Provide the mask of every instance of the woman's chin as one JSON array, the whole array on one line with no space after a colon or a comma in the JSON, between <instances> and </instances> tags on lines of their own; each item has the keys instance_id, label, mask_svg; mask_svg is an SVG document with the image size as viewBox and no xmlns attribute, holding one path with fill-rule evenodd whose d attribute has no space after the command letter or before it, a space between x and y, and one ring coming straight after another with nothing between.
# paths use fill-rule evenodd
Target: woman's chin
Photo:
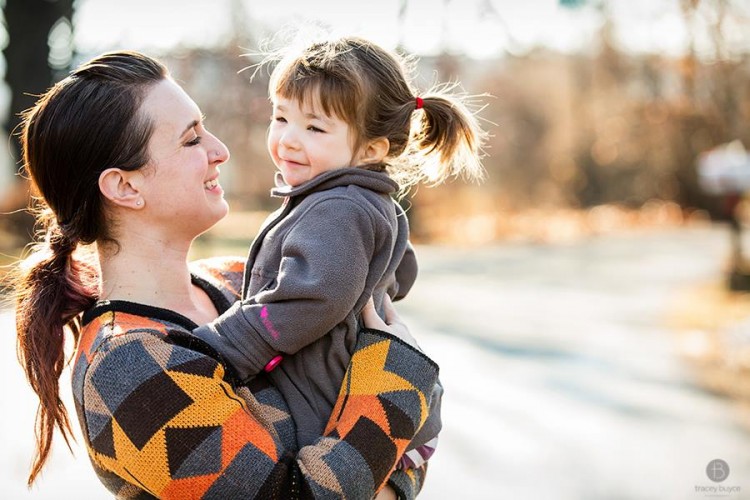
<instances>
[{"instance_id":1,"label":"woman's chin","mask_svg":"<svg viewBox=\"0 0 750 500\"><path fill-rule=\"evenodd\" d=\"M222 203L216 207L215 207L212 218L204 221L204 224L198 227L196 227L197 233L194 237L197 237L211 230L228 215L229 211L229 206L227 202L222 199Z\"/></svg>"},{"instance_id":2,"label":"woman's chin","mask_svg":"<svg viewBox=\"0 0 750 500\"><path fill-rule=\"evenodd\" d=\"M222 198L220 208L217 212L217 216L215 221L211 224L211 228L217 224L227 216L229 212L229 205L226 200Z\"/></svg>"}]
</instances>

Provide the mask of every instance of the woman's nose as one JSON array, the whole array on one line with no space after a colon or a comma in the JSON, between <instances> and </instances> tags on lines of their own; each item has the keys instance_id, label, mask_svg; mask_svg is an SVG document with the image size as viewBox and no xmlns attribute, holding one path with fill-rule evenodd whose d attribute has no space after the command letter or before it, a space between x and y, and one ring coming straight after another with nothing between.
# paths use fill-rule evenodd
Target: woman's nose
<instances>
[{"instance_id":1,"label":"woman's nose","mask_svg":"<svg viewBox=\"0 0 750 500\"><path fill-rule=\"evenodd\" d=\"M209 159L213 162L223 163L229 160L230 156L230 153L226 145L220 140L214 136L213 136L215 143L213 146Z\"/></svg>"}]
</instances>

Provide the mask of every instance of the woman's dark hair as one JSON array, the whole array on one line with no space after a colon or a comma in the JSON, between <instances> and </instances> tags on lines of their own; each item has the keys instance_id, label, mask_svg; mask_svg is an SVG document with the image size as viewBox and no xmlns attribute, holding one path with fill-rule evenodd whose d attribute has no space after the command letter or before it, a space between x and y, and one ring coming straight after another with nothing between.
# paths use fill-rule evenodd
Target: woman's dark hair
<instances>
[{"instance_id":1,"label":"woman's dark hair","mask_svg":"<svg viewBox=\"0 0 750 500\"><path fill-rule=\"evenodd\" d=\"M97 300L99 292L99 271L96 262L75 251L79 245L112 240L99 187L99 176L107 168L137 170L148 162L148 144L154 128L150 118L139 110L149 88L168 77L167 69L156 60L135 52L122 51L106 53L83 64L41 96L33 107L24 113L22 127L23 164L39 194L36 205L41 236L28 257L21 262L15 282L15 300L18 356L31 386L40 399L35 423L36 439L36 454L27 482L31 485L43 467L49 455L55 426L60 430L68 446L71 433L68 415L59 393L59 379L65 364L64 331L68 328L76 344L81 330L80 315Z\"/></svg>"}]
</instances>

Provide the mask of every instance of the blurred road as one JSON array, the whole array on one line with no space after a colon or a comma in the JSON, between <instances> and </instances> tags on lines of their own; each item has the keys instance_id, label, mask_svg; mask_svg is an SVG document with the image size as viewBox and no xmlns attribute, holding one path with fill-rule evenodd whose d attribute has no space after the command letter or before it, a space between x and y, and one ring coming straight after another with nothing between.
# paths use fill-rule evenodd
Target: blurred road
<instances>
[{"instance_id":1,"label":"blurred road","mask_svg":"<svg viewBox=\"0 0 750 500\"><path fill-rule=\"evenodd\" d=\"M563 246L515 244L472 250L420 247L421 276L408 298L398 306L426 352L439 362L445 391L443 410L444 429L421 499L701 499L715 494L733 500L750 496L750 432L739 425L739 411L731 402L701 390L677 355L673 335L664 324L664 314L683 288L718 278L728 249L728 235L723 227L609 236ZM82 448L76 461L59 445L46 474L30 494L23 482L32 451L31 423L35 406L16 363L11 315L6 311L0 317L4 332L0 366L8 390L0 417L0 498L107 498L92 473ZM709 461L720 458L730 466L730 476L722 483L711 482L705 473ZM717 487L716 494L699 488Z\"/></svg>"},{"instance_id":2,"label":"blurred road","mask_svg":"<svg viewBox=\"0 0 750 500\"><path fill-rule=\"evenodd\" d=\"M554 500L619 499L700 499L708 495L695 487L735 487L729 499L750 498L750 432L739 425L739 410L729 401L700 390L677 354L674 335L664 325L664 315L682 289L718 278L728 252L728 233L722 227L607 237L567 246L511 245L466 252L437 248L419 248L421 267L416 287L400 307L425 351L439 362L445 390L443 409L444 428L422 497L428 499L549 499ZM712 483L705 474L708 462L719 457L728 463L731 475L722 483Z\"/></svg>"}]
</instances>

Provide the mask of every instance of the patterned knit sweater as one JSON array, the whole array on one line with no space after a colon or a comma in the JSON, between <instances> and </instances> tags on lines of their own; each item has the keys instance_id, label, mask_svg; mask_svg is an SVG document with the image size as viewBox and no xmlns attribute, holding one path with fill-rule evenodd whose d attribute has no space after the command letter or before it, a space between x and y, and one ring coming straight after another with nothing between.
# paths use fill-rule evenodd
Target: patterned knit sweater
<instances>
[{"instance_id":1,"label":"patterned knit sweater","mask_svg":"<svg viewBox=\"0 0 750 500\"><path fill-rule=\"evenodd\" d=\"M235 373L212 348L189 333L197 325L173 311L122 301L100 302L86 313L73 371L73 396L91 461L102 483L119 498L190 498L243 499L331 498L370 499L387 481L402 498L414 498L422 485L426 468L392 470L405 449L426 418L431 390L437 378L437 367L430 359L389 334L369 329L361 333L325 435L312 444L297 450L294 425L282 396L262 374L248 386L239 385ZM244 263L238 259L212 259L193 263L193 282L206 291L221 314L238 298Z\"/></svg>"}]
</instances>

